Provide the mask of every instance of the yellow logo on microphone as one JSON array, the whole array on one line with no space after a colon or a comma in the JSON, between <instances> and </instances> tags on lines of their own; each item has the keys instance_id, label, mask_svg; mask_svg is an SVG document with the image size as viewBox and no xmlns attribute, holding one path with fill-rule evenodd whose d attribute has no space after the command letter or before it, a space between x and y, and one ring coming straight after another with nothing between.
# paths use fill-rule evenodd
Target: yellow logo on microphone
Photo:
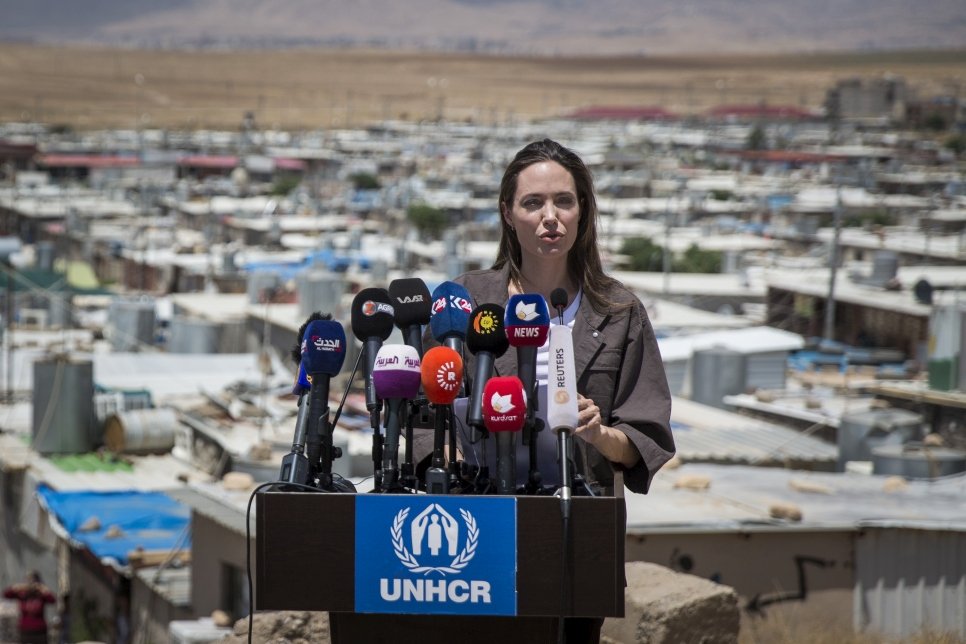
<instances>
[{"instance_id":1,"label":"yellow logo on microphone","mask_svg":"<svg viewBox=\"0 0 966 644\"><path fill-rule=\"evenodd\" d=\"M487 335L496 331L499 327L499 321L490 311L482 311L477 314L473 321L474 330L478 333Z\"/></svg>"}]
</instances>

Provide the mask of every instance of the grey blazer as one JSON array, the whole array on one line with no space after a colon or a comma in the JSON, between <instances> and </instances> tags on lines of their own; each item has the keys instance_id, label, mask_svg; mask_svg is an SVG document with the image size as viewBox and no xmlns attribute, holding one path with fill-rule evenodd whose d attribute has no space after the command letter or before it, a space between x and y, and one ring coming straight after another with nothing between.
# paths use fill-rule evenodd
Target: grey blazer
<instances>
[{"instance_id":1,"label":"grey blazer","mask_svg":"<svg viewBox=\"0 0 966 644\"><path fill-rule=\"evenodd\" d=\"M582 440L576 440L578 465L587 480L613 493L614 467L623 470L624 483L632 492L647 493L653 475L674 455L675 449L670 426L671 398L656 339L642 303L623 285L613 287L607 294L607 299L615 304L631 304L613 314L595 311L586 297L582 298L576 316L573 331L578 392L594 401L600 410L603 424L625 432L642 457L635 466L628 468L610 462L591 445ZM498 270L487 269L465 273L454 280L467 288L477 305L491 303L505 306L508 298L509 269ZM511 350L495 361L495 375L517 375L516 352ZM470 374L474 367L474 357L468 354L466 368Z\"/></svg>"}]
</instances>

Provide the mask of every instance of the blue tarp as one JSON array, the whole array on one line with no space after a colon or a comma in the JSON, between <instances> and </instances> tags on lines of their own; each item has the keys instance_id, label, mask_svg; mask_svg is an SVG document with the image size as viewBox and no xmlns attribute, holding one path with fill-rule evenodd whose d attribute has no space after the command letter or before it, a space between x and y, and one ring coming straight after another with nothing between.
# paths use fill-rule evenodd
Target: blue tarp
<instances>
[{"instance_id":1,"label":"blue tarp","mask_svg":"<svg viewBox=\"0 0 966 644\"><path fill-rule=\"evenodd\" d=\"M120 491L80 491L58 492L42 484L37 491L47 509L54 514L73 540L82 544L100 559L111 558L123 566L128 564L128 553L140 547L149 551L154 550L189 549L191 544L189 526L191 513L189 508L160 492ZM99 530L81 532L79 528L92 517L97 517L100 523ZM123 533L117 537L107 537L109 527L117 525Z\"/></svg>"}]
</instances>

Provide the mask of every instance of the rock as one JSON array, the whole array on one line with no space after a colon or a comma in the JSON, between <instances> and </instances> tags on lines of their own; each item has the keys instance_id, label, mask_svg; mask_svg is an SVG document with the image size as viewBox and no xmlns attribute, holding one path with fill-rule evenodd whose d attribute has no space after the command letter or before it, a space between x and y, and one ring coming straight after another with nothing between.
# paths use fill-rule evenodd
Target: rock
<instances>
[{"instance_id":1,"label":"rock","mask_svg":"<svg viewBox=\"0 0 966 644\"><path fill-rule=\"evenodd\" d=\"M777 503L769 506L769 514L772 518L781 519L798 522L802 520L803 516L802 510L797 505L782 503Z\"/></svg>"},{"instance_id":2,"label":"rock","mask_svg":"<svg viewBox=\"0 0 966 644\"><path fill-rule=\"evenodd\" d=\"M789 481L789 487L794 490L802 493L831 495L835 491L830 487L816 482L793 479Z\"/></svg>"},{"instance_id":3,"label":"rock","mask_svg":"<svg viewBox=\"0 0 966 644\"><path fill-rule=\"evenodd\" d=\"M935 433L931 433L926 435L923 439L923 445L927 446L931 446L940 447L944 445L944 439L942 435Z\"/></svg>"},{"instance_id":4,"label":"rock","mask_svg":"<svg viewBox=\"0 0 966 644\"><path fill-rule=\"evenodd\" d=\"M223 487L227 490L236 491L243 491L251 489L254 485L254 478L250 473L230 471L223 476L222 483Z\"/></svg>"},{"instance_id":5,"label":"rock","mask_svg":"<svg viewBox=\"0 0 966 644\"><path fill-rule=\"evenodd\" d=\"M698 644L729 644L737 642L740 625L740 619L737 596L733 589L692 575L682 574L652 563L632 562L626 565L625 618L605 618L601 641L619 644L677 644L683 642Z\"/></svg>"},{"instance_id":6,"label":"rock","mask_svg":"<svg viewBox=\"0 0 966 644\"><path fill-rule=\"evenodd\" d=\"M211 619L215 626L222 627L227 627L232 626L231 618L224 610L214 610L211 615ZM247 622L246 624L246 630L247 628Z\"/></svg>"},{"instance_id":7,"label":"rock","mask_svg":"<svg viewBox=\"0 0 966 644\"><path fill-rule=\"evenodd\" d=\"M254 616L252 641L264 644L326 644L331 643L328 612L290 611L256 612ZM219 640L219 644L247 644L248 617L235 621L233 634Z\"/></svg>"},{"instance_id":8,"label":"rock","mask_svg":"<svg viewBox=\"0 0 966 644\"><path fill-rule=\"evenodd\" d=\"M711 481L710 477L702 475L683 475L676 480L673 487L698 491L706 490L710 487Z\"/></svg>"},{"instance_id":9,"label":"rock","mask_svg":"<svg viewBox=\"0 0 966 644\"><path fill-rule=\"evenodd\" d=\"M888 493L893 493L902 491L908 488L908 483L902 476L890 476L884 481L882 489Z\"/></svg>"},{"instance_id":10,"label":"rock","mask_svg":"<svg viewBox=\"0 0 966 644\"><path fill-rule=\"evenodd\" d=\"M92 516L87 519L79 526L78 531L81 532L93 532L97 531L101 529L101 523L98 517Z\"/></svg>"},{"instance_id":11,"label":"rock","mask_svg":"<svg viewBox=\"0 0 966 644\"><path fill-rule=\"evenodd\" d=\"M675 455L667 462L663 465L662 469L667 470L671 470L678 469L683 463L682 459L677 455Z\"/></svg>"},{"instance_id":12,"label":"rock","mask_svg":"<svg viewBox=\"0 0 966 644\"><path fill-rule=\"evenodd\" d=\"M108 539L114 539L121 538L125 535L121 527L113 523L106 531L104 536Z\"/></svg>"}]
</instances>

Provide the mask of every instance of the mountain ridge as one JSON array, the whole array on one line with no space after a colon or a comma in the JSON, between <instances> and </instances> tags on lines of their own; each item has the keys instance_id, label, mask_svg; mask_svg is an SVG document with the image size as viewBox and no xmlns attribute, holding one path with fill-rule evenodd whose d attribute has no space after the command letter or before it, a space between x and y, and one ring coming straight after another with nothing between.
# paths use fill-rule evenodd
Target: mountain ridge
<instances>
[{"instance_id":1,"label":"mountain ridge","mask_svg":"<svg viewBox=\"0 0 966 644\"><path fill-rule=\"evenodd\" d=\"M400 4L386 0L357 0L351 4L330 0L170 0L164 4L145 0L86 0L82 4L65 0L6 0L5 20L0 25L0 39L54 43L58 42L112 44L146 47L281 47L301 45L354 46L529 55L589 55L796 52L956 48L966 41L966 6L956 0L814 0L808 3L770 0L684 0L674 3L645 0L415 0Z\"/></svg>"}]
</instances>

